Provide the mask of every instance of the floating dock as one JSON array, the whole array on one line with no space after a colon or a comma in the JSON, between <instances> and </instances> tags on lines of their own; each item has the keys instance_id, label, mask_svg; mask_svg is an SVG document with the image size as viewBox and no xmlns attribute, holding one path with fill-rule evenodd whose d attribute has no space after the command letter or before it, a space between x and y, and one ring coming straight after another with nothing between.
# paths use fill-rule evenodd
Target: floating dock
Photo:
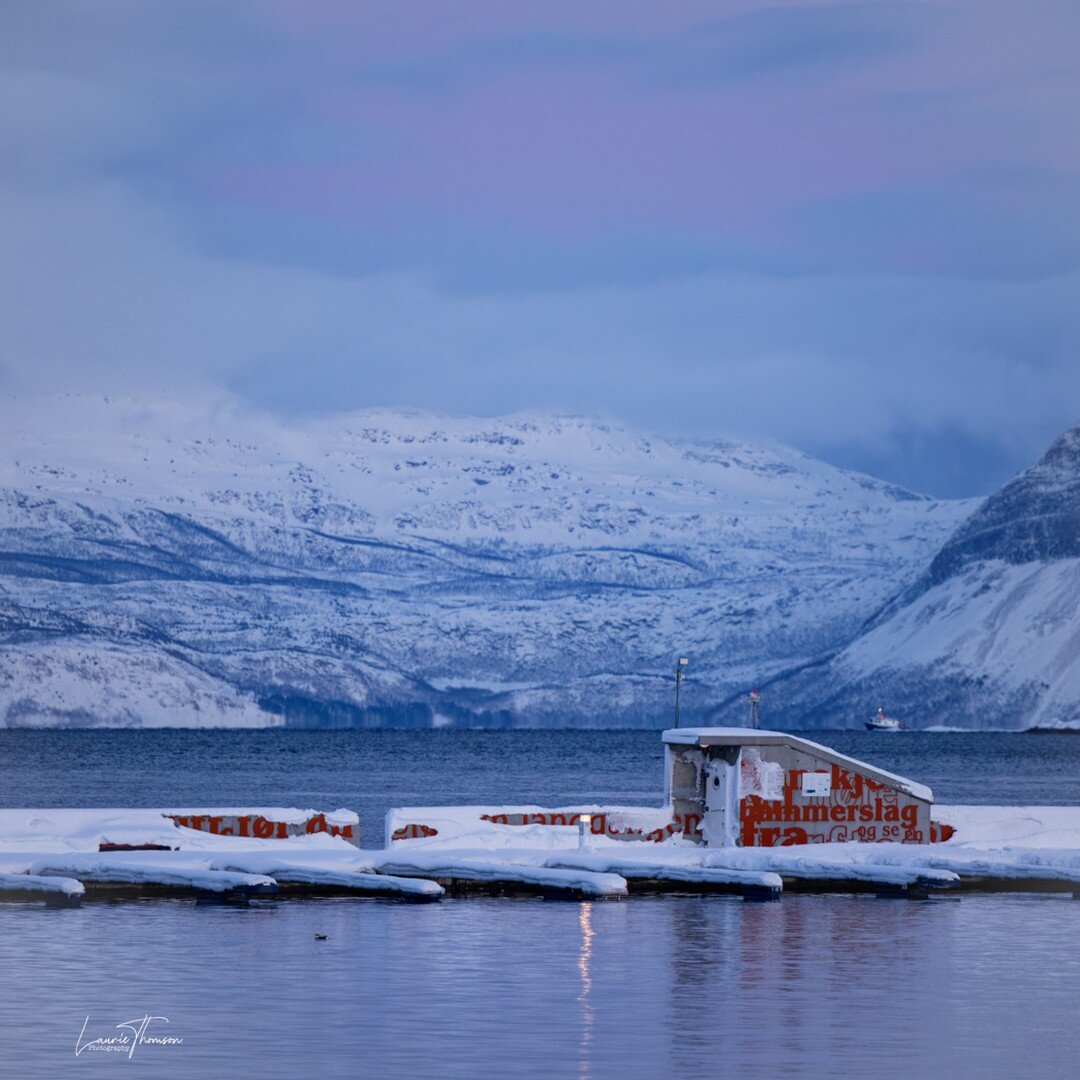
<instances>
[{"instance_id":1,"label":"floating dock","mask_svg":"<svg viewBox=\"0 0 1080 1080\"><path fill-rule=\"evenodd\" d=\"M80 881L65 877L45 876L27 873L5 873L0 873L0 901L9 902L35 902L40 901L51 907L79 907L86 888Z\"/></svg>"}]
</instances>

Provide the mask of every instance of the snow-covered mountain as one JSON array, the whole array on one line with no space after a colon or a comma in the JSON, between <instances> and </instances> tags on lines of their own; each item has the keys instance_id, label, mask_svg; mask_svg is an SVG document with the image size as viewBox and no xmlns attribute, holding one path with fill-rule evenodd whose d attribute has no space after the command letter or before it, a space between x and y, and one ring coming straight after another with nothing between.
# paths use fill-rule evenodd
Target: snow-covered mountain
<instances>
[{"instance_id":1,"label":"snow-covered mountain","mask_svg":"<svg viewBox=\"0 0 1080 1080\"><path fill-rule=\"evenodd\" d=\"M775 446L671 441L588 420L527 416L490 420L396 411L368 411L288 426L241 411L228 401L197 404L72 397L4 403L0 436L0 724L495 724L660 725L670 716L674 659L685 654L693 660L684 698L685 716L701 717L721 699L849 642L872 612L915 583L972 504L935 501Z\"/></svg>"},{"instance_id":2,"label":"snow-covered mountain","mask_svg":"<svg viewBox=\"0 0 1080 1080\"><path fill-rule=\"evenodd\" d=\"M884 609L856 639L832 659L776 681L771 689L776 699L811 722L834 724L856 715L858 708L881 701L913 726L951 725L1007 728L1080 722L1080 429L1066 431L1039 462L988 499L955 532L914 585Z\"/></svg>"}]
</instances>

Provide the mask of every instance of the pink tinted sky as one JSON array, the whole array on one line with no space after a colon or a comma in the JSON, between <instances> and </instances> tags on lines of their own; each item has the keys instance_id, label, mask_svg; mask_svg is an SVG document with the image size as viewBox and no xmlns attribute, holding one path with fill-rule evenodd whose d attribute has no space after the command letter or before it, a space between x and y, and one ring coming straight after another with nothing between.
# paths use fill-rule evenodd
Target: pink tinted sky
<instances>
[{"instance_id":1,"label":"pink tinted sky","mask_svg":"<svg viewBox=\"0 0 1080 1080\"><path fill-rule=\"evenodd\" d=\"M679 84L679 60L700 58L699 41L710 32L777 8L756 3L708 4L488 4L361 6L342 3L301 11L293 4L276 4L280 24L318 50L330 49L345 75L334 84L297 88L312 116L361 149L334 161L223 162L216 180L223 191L287 208L352 219L454 213L498 224L523 222L547 230L662 225L778 236L789 211L821 200L889 187L917 187L1014 168L1018 157L1029 170L1073 170L1080 147L1070 103L1077 88L1076 59L1053 19L1040 19L1041 4L880 5L902 11L918 35L913 47L838 63L834 70L800 62L762 75ZM627 56L583 56L545 65L541 58L490 64L492 47L526 41L532 34L636 46ZM444 85L425 86L424 75L451 61L455 69ZM830 13L838 6L814 1L783 9Z\"/></svg>"}]
</instances>

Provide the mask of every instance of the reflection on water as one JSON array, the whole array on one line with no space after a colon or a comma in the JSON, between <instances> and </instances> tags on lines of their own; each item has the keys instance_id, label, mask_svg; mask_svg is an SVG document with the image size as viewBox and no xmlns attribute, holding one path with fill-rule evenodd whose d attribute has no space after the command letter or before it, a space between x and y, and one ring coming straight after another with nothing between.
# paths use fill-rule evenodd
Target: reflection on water
<instances>
[{"instance_id":1,"label":"reflection on water","mask_svg":"<svg viewBox=\"0 0 1080 1080\"><path fill-rule=\"evenodd\" d=\"M0 1075L53 1078L76 1068L89 1074L196 1078L234 1075L346 1077L660 1077L795 1077L821 1073L844 1078L1079 1076L1080 1058L1074 1016L1080 990L1080 905L1063 896L994 895L925 902L789 895L777 904L752 904L730 897L665 897L579 904L477 899L422 906L352 901L284 901L246 910L203 909L177 902L94 904L64 913L17 905L0 906ZM146 1013L166 1016L183 1046L141 1048L131 1062L73 1056L83 1018L103 1028Z\"/></svg>"},{"instance_id":2,"label":"reflection on water","mask_svg":"<svg viewBox=\"0 0 1080 1080\"><path fill-rule=\"evenodd\" d=\"M578 999L580 1007L581 1027L581 1036L579 1050L579 1067L578 1074L581 1080L587 1080L591 1076L589 1065L589 1051L592 1034L593 1010L589 997L592 987L589 967L594 933L591 922L592 908L591 902L582 902L579 907L579 923L581 931L581 942L578 963L578 968L581 979L581 989Z\"/></svg>"}]
</instances>

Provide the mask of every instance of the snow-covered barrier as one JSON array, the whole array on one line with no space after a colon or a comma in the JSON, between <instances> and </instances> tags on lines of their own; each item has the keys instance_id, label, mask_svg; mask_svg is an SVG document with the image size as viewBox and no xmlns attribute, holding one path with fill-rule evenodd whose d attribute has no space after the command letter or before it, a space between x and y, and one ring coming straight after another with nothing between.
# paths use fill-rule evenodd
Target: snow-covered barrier
<instances>
[{"instance_id":1,"label":"snow-covered barrier","mask_svg":"<svg viewBox=\"0 0 1080 1080\"><path fill-rule=\"evenodd\" d=\"M571 827L576 832L582 822L589 836L616 840L660 842L696 826L697 822L685 822L675 819L668 808L628 807L591 805L551 808L534 805L478 805L474 806L407 807L393 808L388 812L385 825L387 847L398 841L437 838L444 842L471 835L478 830L485 831L487 826L530 826Z\"/></svg>"},{"instance_id":2,"label":"snow-covered barrier","mask_svg":"<svg viewBox=\"0 0 1080 1080\"><path fill-rule=\"evenodd\" d=\"M325 813L309 809L273 807L250 807L200 810L125 808L70 808L0 809L0 852L31 851L108 851L170 849L197 846L211 846L243 838L251 848L272 841L308 838L313 844L334 836L358 847L359 817L348 809Z\"/></svg>"},{"instance_id":3,"label":"snow-covered barrier","mask_svg":"<svg viewBox=\"0 0 1080 1080\"><path fill-rule=\"evenodd\" d=\"M355 812L342 809L331 812L285 808L252 809L248 808L226 808L194 810L169 810L162 813L181 826L217 835L261 839L284 839L321 832L342 838L355 846L359 847L359 817Z\"/></svg>"}]
</instances>

